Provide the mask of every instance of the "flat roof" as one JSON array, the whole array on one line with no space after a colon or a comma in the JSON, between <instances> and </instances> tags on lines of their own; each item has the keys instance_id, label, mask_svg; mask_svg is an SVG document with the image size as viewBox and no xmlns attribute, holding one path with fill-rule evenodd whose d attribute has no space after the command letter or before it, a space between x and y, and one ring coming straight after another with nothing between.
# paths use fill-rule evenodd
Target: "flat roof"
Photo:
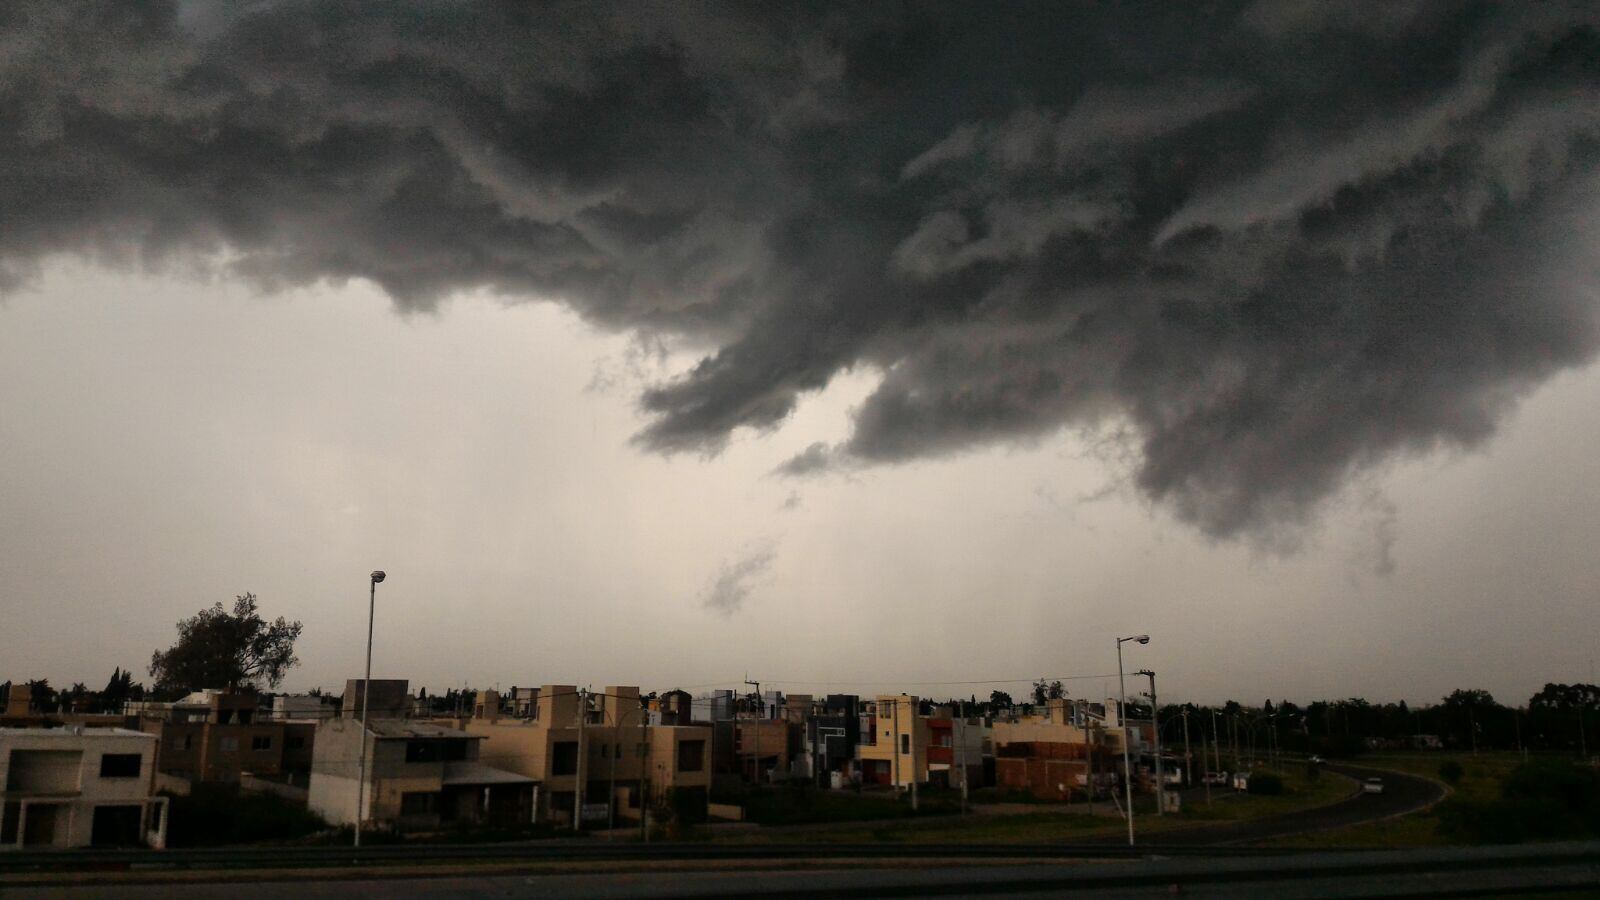
<instances>
[{"instance_id":1,"label":"flat roof","mask_svg":"<svg viewBox=\"0 0 1600 900\"><path fill-rule=\"evenodd\" d=\"M67 738L75 738L99 736L137 737L156 740L157 736L150 733L115 727L64 726L52 728L30 728L0 727L0 736L50 737Z\"/></svg>"},{"instance_id":2,"label":"flat roof","mask_svg":"<svg viewBox=\"0 0 1600 900\"><path fill-rule=\"evenodd\" d=\"M484 736L471 734L460 730L431 724L399 719L377 719L367 722L367 727L377 738L452 738L481 740Z\"/></svg>"}]
</instances>

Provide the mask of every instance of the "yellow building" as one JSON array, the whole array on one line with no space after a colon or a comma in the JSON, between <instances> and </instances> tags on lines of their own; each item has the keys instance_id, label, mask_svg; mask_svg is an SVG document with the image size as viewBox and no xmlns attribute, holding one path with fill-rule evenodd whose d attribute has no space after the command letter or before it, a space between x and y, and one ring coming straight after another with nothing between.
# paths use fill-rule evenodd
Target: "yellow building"
<instances>
[{"instance_id":1,"label":"yellow building","mask_svg":"<svg viewBox=\"0 0 1600 900\"><path fill-rule=\"evenodd\" d=\"M570 824L581 803L587 825L639 819L640 799L647 793L656 802L678 788L705 793L710 789L710 727L651 724L651 711L641 703L637 686L612 686L584 697L573 685L543 685L528 708L533 714L525 718L502 716L499 698L493 691L480 691L473 718L460 723L467 733L483 738L480 758L485 764L526 776L536 784L534 807L536 820Z\"/></svg>"},{"instance_id":2,"label":"yellow building","mask_svg":"<svg viewBox=\"0 0 1600 900\"><path fill-rule=\"evenodd\" d=\"M862 783L908 787L913 783L923 784L928 782L928 753L930 733L927 721L918 715L919 697L901 694L897 695L878 695L868 710L857 751Z\"/></svg>"}]
</instances>

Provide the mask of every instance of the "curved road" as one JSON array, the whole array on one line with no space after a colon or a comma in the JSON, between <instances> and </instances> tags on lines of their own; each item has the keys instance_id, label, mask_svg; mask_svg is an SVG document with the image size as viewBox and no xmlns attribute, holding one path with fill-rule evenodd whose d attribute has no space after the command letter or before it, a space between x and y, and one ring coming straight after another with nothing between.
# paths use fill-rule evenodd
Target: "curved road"
<instances>
[{"instance_id":1,"label":"curved road","mask_svg":"<svg viewBox=\"0 0 1600 900\"><path fill-rule=\"evenodd\" d=\"M1255 820L1199 826L1152 835L1150 843L1187 846L1246 843L1314 831L1333 829L1374 821L1421 810L1443 799L1448 791L1440 784L1427 778L1390 771L1343 764L1326 764L1325 769L1352 778L1359 782L1374 776L1383 778L1386 790L1381 794L1360 794L1329 805Z\"/></svg>"}]
</instances>

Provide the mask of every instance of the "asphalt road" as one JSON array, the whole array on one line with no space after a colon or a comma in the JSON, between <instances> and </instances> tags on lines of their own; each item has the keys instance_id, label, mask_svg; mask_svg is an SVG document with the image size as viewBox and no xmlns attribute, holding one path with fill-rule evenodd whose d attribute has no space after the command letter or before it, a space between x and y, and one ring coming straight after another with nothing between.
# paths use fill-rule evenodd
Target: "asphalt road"
<instances>
[{"instance_id":1,"label":"asphalt road","mask_svg":"<svg viewBox=\"0 0 1600 900\"><path fill-rule=\"evenodd\" d=\"M1343 764L1328 764L1325 769L1362 781L1373 776L1384 778L1385 789L1382 794L1360 794L1331 805L1254 820L1216 824L1171 831L1152 837L1152 842L1182 846L1238 844L1259 841L1301 833L1339 828L1415 812L1437 802L1445 796L1446 788L1432 780L1416 776Z\"/></svg>"},{"instance_id":2,"label":"asphalt road","mask_svg":"<svg viewBox=\"0 0 1600 900\"><path fill-rule=\"evenodd\" d=\"M886 860L849 868L827 863L806 870L670 871L609 871L603 867L581 872L540 874L441 872L434 877L404 878L395 876L339 881L306 873L277 881L255 881L244 872L226 882L56 886L8 891L7 897L122 898L193 897L232 900L286 896L306 900L322 897L530 897L661 898L758 895L807 900L820 896L1048 897L1065 895L1124 898L1181 895L1188 897L1270 896L1286 900L1321 898L1508 895L1558 890L1569 896L1591 896L1600 885L1600 843L1576 842L1544 846L1440 848L1405 851L1306 853L1291 856L1181 859L1157 858L1106 863L993 864L960 866L934 861L912 866Z\"/></svg>"}]
</instances>

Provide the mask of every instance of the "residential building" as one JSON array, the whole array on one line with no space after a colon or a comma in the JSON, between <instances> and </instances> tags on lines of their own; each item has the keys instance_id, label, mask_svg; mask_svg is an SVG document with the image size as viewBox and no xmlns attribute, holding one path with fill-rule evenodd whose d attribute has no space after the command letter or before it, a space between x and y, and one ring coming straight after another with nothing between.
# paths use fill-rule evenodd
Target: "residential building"
<instances>
[{"instance_id":1,"label":"residential building","mask_svg":"<svg viewBox=\"0 0 1600 900\"><path fill-rule=\"evenodd\" d=\"M710 691L694 698L692 702L691 718L694 723L710 723L732 720L735 716L737 705L736 692L730 689Z\"/></svg>"},{"instance_id":2,"label":"residential building","mask_svg":"<svg viewBox=\"0 0 1600 900\"><path fill-rule=\"evenodd\" d=\"M805 722L805 741L798 767L803 776L814 779L825 787L842 787L847 778L850 768L855 760L856 748L861 738L860 700L855 695L828 695Z\"/></svg>"},{"instance_id":3,"label":"residential building","mask_svg":"<svg viewBox=\"0 0 1600 900\"><path fill-rule=\"evenodd\" d=\"M1086 704L1076 704L1064 699L1050 699L1042 715L1021 716L1012 721L995 721L992 730L996 785L1005 790L1025 792L1041 799L1068 800L1075 794L1083 795L1100 796L1113 786L1122 762L1120 729L1106 727L1105 716Z\"/></svg>"},{"instance_id":4,"label":"residential building","mask_svg":"<svg viewBox=\"0 0 1600 900\"><path fill-rule=\"evenodd\" d=\"M155 796L157 738L151 734L119 728L0 728L0 849L102 846L165 846L167 823L167 798Z\"/></svg>"},{"instance_id":5,"label":"residential building","mask_svg":"<svg viewBox=\"0 0 1600 900\"><path fill-rule=\"evenodd\" d=\"M316 726L316 720L277 720L261 714L259 695L252 691L205 690L193 693L169 706L159 717L143 716L139 718L139 729L160 737L159 771L167 775L199 782L239 782L244 774L305 787L309 776Z\"/></svg>"},{"instance_id":6,"label":"residential building","mask_svg":"<svg viewBox=\"0 0 1600 900\"><path fill-rule=\"evenodd\" d=\"M985 784L985 758L993 754L990 729L981 717L958 717L950 706L940 706L928 718L929 744L927 749L928 781L944 787L981 786Z\"/></svg>"},{"instance_id":7,"label":"residential building","mask_svg":"<svg viewBox=\"0 0 1600 900\"><path fill-rule=\"evenodd\" d=\"M537 702L528 718L512 718L489 713L500 708L489 691L479 692L483 700L474 706L483 713L461 723L467 733L484 739L482 761L529 778L535 787L534 814L537 820L571 824L575 815L582 814L592 825L638 818L644 796L658 802L674 790L688 790L703 795L710 789L712 729L699 725L652 724L652 718L662 720L662 710L651 711L641 700L636 686L611 686L585 698L573 685L545 685L538 689Z\"/></svg>"},{"instance_id":8,"label":"residential building","mask_svg":"<svg viewBox=\"0 0 1600 900\"><path fill-rule=\"evenodd\" d=\"M357 716L325 721L318 727L311 765L308 806L331 823L346 825L355 823L358 795L362 803L363 825L399 831L424 831L465 824L511 825L532 821L533 779L486 763L481 758L482 736L433 723L408 719L393 714L409 708L404 682L374 682L365 727ZM359 696L363 686L357 679L346 690L346 711L352 696Z\"/></svg>"},{"instance_id":9,"label":"residential building","mask_svg":"<svg viewBox=\"0 0 1600 900\"><path fill-rule=\"evenodd\" d=\"M927 719L919 715L920 699L903 693L898 695L879 695L863 710L859 744L856 749L861 783L905 788L915 783L922 784L928 781L928 751L931 734Z\"/></svg>"}]
</instances>

